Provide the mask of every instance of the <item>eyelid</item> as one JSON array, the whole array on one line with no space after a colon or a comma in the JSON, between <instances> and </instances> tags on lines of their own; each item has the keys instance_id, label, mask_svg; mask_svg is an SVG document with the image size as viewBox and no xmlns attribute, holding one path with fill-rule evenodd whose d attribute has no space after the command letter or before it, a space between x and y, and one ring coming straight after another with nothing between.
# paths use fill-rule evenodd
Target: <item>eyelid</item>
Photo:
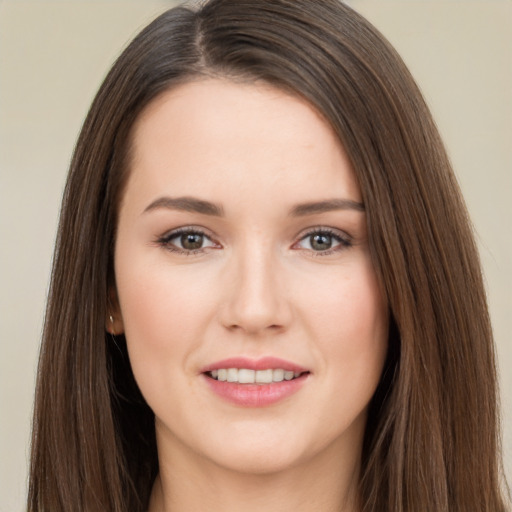
<instances>
[{"instance_id":1,"label":"eyelid","mask_svg":"<svg viewBox=\"0 0 512 512\"><path fill-rule=\"evenodd\" d=\"M161 246L171 252L180 254L191 255L201 253L210 248L217 248L221 245L215 240L213 235L209 231L204 228L196 226L183 226L178 228L170 230L157 237L156 241L157 245ZM171 240L185 233L190 234L198 234L208 239L213 245L196 249L189 250L170 244Z\"/></svg>"},{"instance_id":2,"label":"eyelid","mask_svg":"<svg viewBox=\"0 0 512 512\"><path fill-rule=\"evenodd\" d=\"M315 234L327 234L332 237L333 237L339 241L339 245L323 251L315 251L311 249L298 248L296 249L306 251L315 257L318 256L326 256L352 247L353 243L352 237L344 231L338 229L325 226L315 226L317 227L310 228L298 235L297 240L292 247L293 248L306 238Z\"/></svg>"},{"instance_id":3,"label":"eyelid","mask_svg":"<svg viewBox=\"0 0 512 512\"><path fill-rule=\"evenodd\" d=\"M345 232L335 228L324 226L316 226L307 229L299 234L290 248L307 252L313 256L326 256L343 250L349 248L353 245L353 238ZM212 234L207 229L196 226L184 226L168 231L157 237L156 243L171 252L188 255L192 255L205 252L205 250L212 248L222 248L221 244L217 242ZM332 248L321 251L316 251L312 249L297 247L298 244L308 237L316 234L326 234L336 239L340 243ZM174 245L170 244L170 240L179 236L184 233L197 234L207 238L213 245L196 249L184 249Z\"/></svg>"}]
</instances>

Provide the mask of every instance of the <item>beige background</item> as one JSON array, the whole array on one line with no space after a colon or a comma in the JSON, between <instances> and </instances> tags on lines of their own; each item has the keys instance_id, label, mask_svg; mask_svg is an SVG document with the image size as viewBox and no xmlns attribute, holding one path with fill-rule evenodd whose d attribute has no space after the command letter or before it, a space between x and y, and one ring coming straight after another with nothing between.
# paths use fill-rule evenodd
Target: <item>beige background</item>
<instances>
[{"instance_id":1,"label":"beige background","mask_svg":"<svg viewBox=\"0 0 512 512\"><path fill-rule=\"evenodd\" d=\"M90 101L108 67L129 38L158 13L174 2L95 0L40 1L7 0L0 3L0 459L0 512L21 512L24 508L31 413L36 362L60 198L72 148ZM474 221L484 265L501 371L505 459L510 481L512 473L512 349L509 322L512 312L512 17L511 0L351 0L351 4L374 22L399 50L416 77L431 106L449 150Z\"/></svg>"}]
</instances>

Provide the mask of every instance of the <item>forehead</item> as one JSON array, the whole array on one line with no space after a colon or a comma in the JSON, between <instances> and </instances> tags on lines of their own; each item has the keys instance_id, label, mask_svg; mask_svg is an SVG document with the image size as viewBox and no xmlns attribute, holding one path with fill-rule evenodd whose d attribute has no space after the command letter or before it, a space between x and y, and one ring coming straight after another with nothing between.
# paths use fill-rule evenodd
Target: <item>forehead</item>
<instances>
[{"instance_id":1,"label":"forehead","mask_svg":"<svg viewBox=\"0 0 512 512\"><path fill-rule=\"evenodd\" d=\"M356 200L360 199L359 190L346 153L331 127L315 109L303 99L266 84L236 83L228 80L204 79L180 85L163 93L150 103L140 116L133 128L129 185L141 192L151 187L173 195L195 193L201 195L215 194L221 196L229 191L240 194L242 189L255 191L267 187L296 192L296 201L308 200L313 195L342 195Z\"/></svg>"}]
</instances>

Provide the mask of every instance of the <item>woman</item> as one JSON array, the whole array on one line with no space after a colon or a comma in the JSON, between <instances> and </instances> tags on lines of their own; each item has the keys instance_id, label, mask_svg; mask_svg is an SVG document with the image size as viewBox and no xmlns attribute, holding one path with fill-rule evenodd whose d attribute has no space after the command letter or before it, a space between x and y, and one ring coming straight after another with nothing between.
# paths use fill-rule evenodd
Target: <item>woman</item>
<instances>
[{"instance_id":1,"label":"woman","mask_svg":"<svg viewBox=\"0 0 512 512\"><path fill-rule=\"evenodd\" d=\"M211 0L196 12L185 8L169 10L141 32L115 63L93 103L76 147L64 199L40 364L35 413L29 510L181 511L207 508L270 510L425 511L506 510L500 493L495 374L492 339L476 250L463 203L437 131L418 90L399 57L377 31L353 11L334 0L257 1Z\"/></svg>"}]
</instances>

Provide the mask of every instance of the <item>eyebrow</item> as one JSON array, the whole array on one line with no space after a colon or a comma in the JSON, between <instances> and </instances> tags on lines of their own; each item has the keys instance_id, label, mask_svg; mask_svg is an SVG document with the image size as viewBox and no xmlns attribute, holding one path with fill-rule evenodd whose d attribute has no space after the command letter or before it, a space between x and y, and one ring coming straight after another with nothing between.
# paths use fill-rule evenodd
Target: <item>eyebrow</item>
<instances>
[{"instance_id":1,"label":"eyebrow","mask_svg":"<svg viewBox=\"0 0 512 512\"><path fill-rule=\"evenodd\" d=\"M160 208L197 213L205 215L220 217L225 216L223 206L204 200L187 196L174 198L166 196L158 198L145 208L144 213ZM322 201L302 203L294 206L289 212L289 216L295 217L299 217L339 210L353 210L361 212L366 211L363 203L348 199L330 199Z\"/></svg>"},{"instance_id":2,"label":"eyebrow","mask_svg":"<svg viewBox=\"0 0 512 512\"><path fill-rule=\"evenodd\" d=\"M144 213L160 208L197 213L207 215L221 217L225 215L222 206L203 200L191 197L180 197L176 198L166 197L162 197L157 199L145 208Z\"/></svg>"},{"instance_id":3,"label":"eyebrow","mask_svg":"<svg viewBox=\"0 0 512 512\"><path fill-rule=\"evenodd\" d=\"M366 211L363 203L348 199L331 199L323 201L303 203L294 206L290 212L290 216L298 217L322 213L331 211L342 210L353 210L361 212Z\"/></svg>"}]
</instances>

